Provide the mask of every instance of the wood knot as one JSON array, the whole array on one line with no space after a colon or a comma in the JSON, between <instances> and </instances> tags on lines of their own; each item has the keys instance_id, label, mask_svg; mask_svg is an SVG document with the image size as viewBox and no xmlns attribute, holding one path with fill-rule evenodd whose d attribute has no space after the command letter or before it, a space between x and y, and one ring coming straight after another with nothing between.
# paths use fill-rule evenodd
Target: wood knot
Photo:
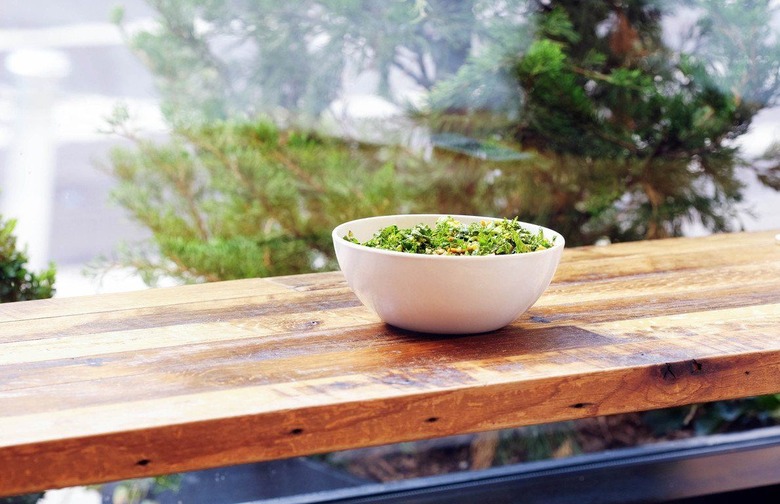
<instances>
[{"instance_id":1,"label":"wood knot","mask_svg":"<svg viewBox=\"0 0 780 504\"><path fill-rule=\"evenodd\" d=\"M674 381L677 377L675 373L671 363L665 363L661 368L661 375L664 381Z\"/></svg>"},{"instance_id":2,"label":"wood knot","mask_svg":"<svg viewBox=\"0 0 780 504\"><path fill-rule=\"evenodd\" d=\"M683 379L687 376L695 376L715 373L716 369L709 364L707 370L705 370L704 363L694 359L689 360L665 363L658 368L661 379L668 382L673 382L679 379Z\"/></svg>"},{"instance_id":3,"label":"wood knot","mask_svg":"<svg viewBox=\"0 0 780 504\"><path fill-rule=\"evenodd\" d=\"M594 403L586 402L579 402L581 403L577 403L570 405L570 407L576 409L580 409L594 405Z\"/></svg>"}]
</instances>

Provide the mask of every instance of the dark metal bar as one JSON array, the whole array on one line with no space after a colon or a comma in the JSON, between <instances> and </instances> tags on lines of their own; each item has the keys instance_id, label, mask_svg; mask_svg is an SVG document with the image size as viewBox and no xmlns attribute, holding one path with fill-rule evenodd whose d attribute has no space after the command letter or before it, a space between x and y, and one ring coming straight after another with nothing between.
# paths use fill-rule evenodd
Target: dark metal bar
<instances>
[{"instance_id":1,"label":"dark metal bar","mask_svg":"<svg viewBox=\"0 0 780 504\"><path fill-rule=\"evenodd\" d=\"M573 457L565 459L520 464L481 471L459 473L383 484L376 484L259 501L253 504L424 504L441 503L454 504L483 502L497 504L518 502L556 504L665 502L771 485L780 483L780 426L741 433L717 435Z\"/></svg>"}]
</instances>

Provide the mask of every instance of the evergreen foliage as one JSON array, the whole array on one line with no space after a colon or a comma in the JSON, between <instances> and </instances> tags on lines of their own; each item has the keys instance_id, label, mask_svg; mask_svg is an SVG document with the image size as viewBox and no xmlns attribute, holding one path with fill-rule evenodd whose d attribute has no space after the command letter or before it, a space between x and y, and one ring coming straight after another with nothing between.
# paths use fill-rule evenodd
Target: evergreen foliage
<instances>
[{"instance_id":1,"label":"evergreen foliage","mask_svg":"<svg viewBox=\"0 0 780 504\"><path fill-rule=\"evenodd\" d=\"M521 97L513 102L499 92L498 101L511 107L488 117L478 115L485 110L459 108L451 90L471 87L482 63L480 56L472 57L455 77L432 91L433 108L440 111L431 123L440 130L457 132L467 123L470 132L496 136L535 156L503 169L503 193L516 195L513 205L506 205L501 210L548 225L562 232L571 243L589 243L601 235L622 240L680 235L686 222L698 222L711 231L732 230L743 187L735 171L749 166L764 183L776 187L777 167L749 164L739 156L733 140L746 132L755 113L778 100L780 52L764 23L756 25L757 17L771 13L768 2L755 2L738 14L713 7L697 25L695 37L707 50L675 53L663 44L660 20L673 9L669 3L640 0L621 2L590 2L586 9L577 1L559 0L537 4L533 18L535 36L520 53L496 74L509 90L516 84ZM722 34L731 32L748 33L735 40ZM498 126L475 129L474 122ZM748 53L739 51L748 43L755 51ZM757 69L738 66L747 60ZM747 28L761 25L761 34Z\"/></svg>"},{"instance_id":2,"label":"evergreen foliage","mask_svg":"<svg viewBox=\"0 0 780 504\"><path fill-rule=\"evenodd\" d=\"M159 144L127 134L135 141L135 150L119 149L114 152L110 169L118 181L114 198L151 231L159 254L133 252L124 259L146 275L147 282L153 283L160 274L179 277L187 281L208 281L298 273L334 267L330 231L341 222L361 217L397 211L410 197L403 184L404 176L413 166L402 166L393 162L392 149L352 144L291 130L280 130L270 122L216 121L204 126L176 129L170 142Z\"/></svg>"},{"instance_id":3,"label":"evergreen foliage","mask_svg":"<svg viewBox=\"0 0 780 504\"><path fill-rule=\"evenodd\" d=\"M16 224L16 220L4 220L0 215L0 303L50 298L54 293L55 269L52 264L47 270L38 273L28 270L27 266L28 258L25 252L17 248L16 238L13 233Z\"/></svg>"},{"instance_id":4,"label":"evergreen foliage","mask_svg":"<svg viewBox=\"0 0 780 504\"><path fill-rule=\"evenodd\" d=\"M375 71L380 95L392 99L391 82L393 73L420 89L430 89L435 81L455 72L470 52L474 32L482 33L492 28L473 17L473 9L477 3L489 5L500 1L458 0L393 1L375 0L318 0L230 2L219 0L146 0L158 13L159 29L127 34L131 46L155 75L165 103L164 110L171 121L188 123L230 118L270 115L281 121L293 119L300 123L315 117L340 95L343 73L354 76L367 69ZM123 28L123 9L114 11L114 21Z\"/></svg>"},{"instance_id":5,"label":"evergreen foliage","mask_svg":"<svg viewBox=\"0 0 780 504\"><path fill-rule=\"evenodd\" d=\"M135 142L135 148L116 151L110 169L120 182L114 197L155 235L150 248L130 250L124 259L152 280L160 274L207 280L295 273L334 266L328 231L337 223L358 216L414 211L518 217L559 230L571 245L592 243L603 235L615 241L680 235L686 223L697 222L712 231L732 230L743 193L741 169L771 187L779 188L780 164L776 149L751 162L741 158L735 144L761 109L776 104L780 88L780 43L763 20L772 16L776 7L764 0L736 4L702 0L674 3L660 0L578 1L423 0L392 2L369 1L233 2L190 0L171 2L149 0L161 23L157 29L127 34L129 42L158 78L164 110L173 130L169 141L158 144L131 135L118 120L114 125ZM409 117L430 130L432 155L421 156L399 147L378 147L307 132L356 75L369 70L377 80L376 91L391 100L402 101L392 84L399 79L428 94L427 104ZM692 8L699 18L675 48L667 47L661 19Z\"/></svg>"}]
</instances>

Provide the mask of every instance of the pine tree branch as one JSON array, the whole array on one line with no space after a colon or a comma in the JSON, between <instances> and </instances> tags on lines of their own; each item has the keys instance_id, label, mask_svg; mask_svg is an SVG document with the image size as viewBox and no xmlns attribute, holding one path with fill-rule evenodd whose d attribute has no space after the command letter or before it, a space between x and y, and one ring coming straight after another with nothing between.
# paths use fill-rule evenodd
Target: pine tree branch
<instances>
[{"instance_id":1,"label":"pine tree branch","mask_svg":"<svg viewBox=\"0 0 780 504\"><path fill-rule=\"evenodd\" d=\"M272 154L272 158L279 162L300 180L304 181L308 185L317 192L322 193L326 191L325 187L317 181L309 174L289 158L289 156L285 156L281 150L275 150Z\"/></svg>"},{"instance_id":2,"label":"pine tree branch","mask_svg":"<svg viewBox=\"0 0 780 504\"><path fill-rule=\"evenodd\" d=\"M198 60L203 62L215 71L219 77L221 85L229 96L235 96L235 91L233 88L233 81L230 77L229 71L225 63L216 56L210 49L207 42L197 36L194 31L194 22L184 23L185 22L178 23L174 21L173 17L180 14L180 12L174 13L170 10L178 8L173 4L165 0L148 0L152 5L161 15L163 24L168 32L181 40L184 45L192 50L198 58Z\"/></svg>"},{"instance_id":3,"label":"pine tree branch","mask_svg":"<svg viewBox=\"0 0 780 504\"><path fill-rule=\"evenodd\" d=\"M433 78L429 74L427 65L426 65L423 52L418 51L415 52L418 65L421 69L422 75L426 83L425 88L430 89L434 84Z\"/></svg>"},{"instance_id":4,"label":"pine tree branch","mask_svg":"<svg viewBox=\"0 0 780 504\"><path fill-rule=\"evenodd\" d=\"M196 203L195 197L190 184L187 184L187 180L179 179L175 185L187 204L188 213L189 213L195 224L201 239L205 241L209 240L210 234Z\"/></svg>"},{"instance_id":5,"label":"pine tree branch","mask_svg":"<svg viewBox=\"0 0 780 504\"><path fill-rule=\"evenodd\" d=\"M202 278L209 282L214 282L222 280L219 276L212 273L206 273L200 272L183 261L178 255L168 252L165 257L176 265L177 269L169 269L169 271L173 271L180 275L182 272L187 273L196 278Z\"/></svg>"},{"instance_id":6,"label":"pine tree branch","mask_svg":"<svg viewBox=\"0 0 780 504\"><path fill-rule=\"evenodd\" d=\"M593 127L586 128L591 132L603 140L624 148L628 150L633 154L637 154L638 152L637 148L635 145L612 136L597 128Z\"/></svg>"},{"instance_id":7,"label":"pine tree branch","mask_svg":"<svg viewBox=\"0 0 780 504\"><path fill-rule=\"evenodd\" d=\"M246 176L235 159L225 154L222 150L212 143L207 141L207 137L194 135L191 130L178 130L179 134L198 148L203 150L215 157L216 160L226 167L239 183L239 186L247 190L254 200L259 202L267 216L274 216L277 209L269 200L267 194Z\"/></svg>"},{"instance_id":8,"label":"pine tree branch","mask_svg":"<svg viewBox=\"0 0 780 504\"><path fill-rule=\"evenodd\" d=\"M391 64L400 70L405 74L411 78L418 84L426 89L432 88L434 83L427 73L427 69L424 63L423 56L419 53L415 52L415 58L417 62L417 69L413 68L401 58L399 54L396 53L393 57Z\"/></svg>"},{"instance_id":9,"label":"pine tree branch","mask_svg":"<svg viewBox=\"0 0 780 504\"><path fill-rule=\"evenodd\" d=\"M631 89L640 91L644 89L643 87L636 85L617 84L613 77L607 74L590 70L573 65L569 67L573 73L595 80L602 81L615 86L619 86L623 88Z\"/></svg>"}]
</instances>

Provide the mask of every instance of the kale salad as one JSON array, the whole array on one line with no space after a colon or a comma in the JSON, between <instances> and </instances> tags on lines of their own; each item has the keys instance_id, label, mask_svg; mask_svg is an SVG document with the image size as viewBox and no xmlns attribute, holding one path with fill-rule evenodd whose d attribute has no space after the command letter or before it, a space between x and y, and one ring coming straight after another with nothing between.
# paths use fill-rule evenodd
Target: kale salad
<instances>
[{"instance_id":1,"label":"kale salad","mask_svg":"<svg viewBox=\"0 0 780 504\"><path fill-rule=\"evenodd\" d=\"M388 226L376 232L369 240L361 242L349 231L343 238L350 242L365 246L387 250L419 254L460 256L506 255L531 252L551 248L555 241L544 238L541 228L536 234L522 226L516 218L512 220L482 221L469 224L463 223L452 217L441 217L433 227L421 223L410 228L400 228L395 225Z\"/></svg>"}]
</instances>

